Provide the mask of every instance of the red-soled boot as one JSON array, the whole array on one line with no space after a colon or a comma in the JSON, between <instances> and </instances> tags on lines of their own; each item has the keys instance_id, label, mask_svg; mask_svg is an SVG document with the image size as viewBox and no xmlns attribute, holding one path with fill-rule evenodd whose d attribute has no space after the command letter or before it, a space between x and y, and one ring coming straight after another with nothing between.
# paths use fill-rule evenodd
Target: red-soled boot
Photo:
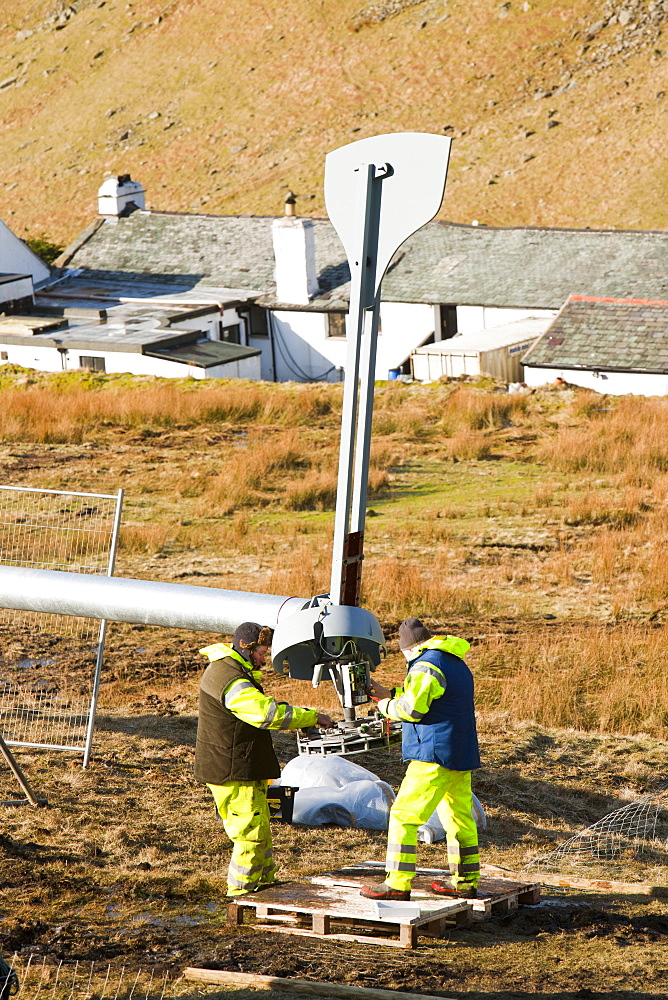
<instances>
[{"instance_id":1,"label":"red-soled boot","mask_svg":"<svg viewBox=\"0 0 668 1000\"><path fill-rule=\"evenodd\" d=\"M464 883L460 883L456 889L451 882L437 881L431 882L431 891L437 894L454 898L459 898L472 899L477 898L477 889L475 885Z\"/></svg>"},{"instance_id":2,"label":"red-soled boot","mask_svg":"<svg viewBox=\"0 0 668 1000\"><path fill-rule=\"evenodd\" d=\"M385 883L362 887L360 891L361 896L374 900L388 900L405 901L410 900L410 891L404 891L393 889Z\"/></svg>"}]
</instances>

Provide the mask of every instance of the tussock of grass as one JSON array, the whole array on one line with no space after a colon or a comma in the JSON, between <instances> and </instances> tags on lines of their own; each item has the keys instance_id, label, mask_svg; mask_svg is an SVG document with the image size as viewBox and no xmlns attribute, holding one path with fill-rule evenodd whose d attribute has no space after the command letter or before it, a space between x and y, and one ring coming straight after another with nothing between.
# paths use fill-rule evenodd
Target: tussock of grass
<instances>
[{"instance_id":1,"label":"tussock of grass","mask_svg":"<svg viewBox=\"0 0 668 1000\"><path fill-rule=\"evenodd\" d=\"M600 624L556 635L519 636L487 642L474 653L479 704L508 713L514 718L536 721L540 724L630 734L641 732L656 736L668 733L668 676L665 669L668 641L663 630L638 626L608 627Z\"/></svg>"},{"instance_id":2,"label":"tussock of grass","mask_svg":"<svg viewBox=\"0 0 668 1000\"><path fill-rule=\"evenodd\" d=\"M431 567L424 570L398 556L390 559L374 561L366 567L363 588L363 603L384 618L397 619L423 615L430 615L448 619L454 616L473 616L484 613L486 601L482 595L445 575L441 567Z\"/></svg>"},{"instance_id":3,"label":"tussock of grass","mask_svg":"<svg viewBox=\"0 0 668 1000\"><path fill-rule=\"evenodd\" d=\"M607 525L613 528L622 528L634 525L648 508L642 495L637 491L627 491L618 498L614 507L610 506L603 497L592 490L588 490L573 498L567 507L564 519L567 525L591 525L596 526Z\"/></svg>"},{"instance_id":4,"label":"tussock of grass","mask_svg":"<svg viewBox=\"0 0 668 1000\"><path fill-rule=\"evenodd\" d=\"M328 590L331 554L331 540L327 537L308 537L294 538L287 552L283 552L269 576L267 583L267 592L272 593L302 596L314 595Z\"/></svg>"},{"instance_id":5,"label":"tussock of grass","mask_svg":"<svg viewBox=\"0 0 668 1000\"><path fill-rule=\"evenodd\" d=\"M529 406L525 396L510 396L500 393L480 391L457 387L453 390L450 386L431 387L424 389L399 383L377 393L373 427L375 436L402 436L409 439L417 439L427 437L435 433L451 437L473 431L489 430L507 426L513 417L523 415Z\"/></svg>"},{"instance_id":6,"label":"tussock of grass","mask_svg":"<svg viewBox=\"0 0 668 1000\"><path fill-rule=\"evenodd\" d=\"M484 432L467 428L463 428L454 433L445 443L445 452L448 457L460 461L473 460L478 461L489 457L492 447L492 442Z\"/></svg>"},{"instance_id":7,"label":"tussock of grass","mask_svg":"<svg viewBox=\"0 0 668 1000\"><path fill-rule=\"evenodd\" d=\"M564 428L552 439L538 449L538 457L548 462L554 468L563 472L625 473L630 474L637 472L643 477L668 472L668 452L664 446L668 429L668 400L628 396L615 400L613 412L606 412L605 397L596 396L594 400L586 393L584 402L574 408L581 421L581 426Z\"/></svg>"},{"instance_id":8,"label":"tussock of grass","mask_svg":"<svg viewBox=\"0 0 668 1000\"><path fill-rule=\"evenodd\" d=\"M143 525L135 524L124 524L121 529L119 540L119 549L131 553L154 553L161 550L170 533L169 526L161 524L156 525L152 524Z\"/></svg>"},{"instance_id":9,"label":"tussock of grass","mask_svg":"<svg viewBox=\"0 0 668 1000\"><path fill-rule=\"evenodd\" d=\"M60 385L27 385L23 388L7 388L3 393L3 406L0 415L0 436L7 441L31 441L43 443L76 443L91 439L104 427L116 427L140 430L148 427L169 428L209 424L272 423L293 427L316 421L337 411L340 393L336 387L313 386L295 387L281 395L268 391L264 383L208 384L202 389L197 386L155 382L119 389L111 379L95 379L66 381Z\"/></svg>"},{"instance_id":10,"label":"tussock of grass","mask_svg":"<svg viewBox=\"0 0 668 1000\"><path fill-rule=\"evenodd\" d=\"M302 479L289 483L284 494L283 502L286 508L293 511L324 510L332 510L336 507L337 484L337 476L335 472L327 472L315 470L310 470Z\"/></svg>"},{"instance_id":11,"label":"tussock of grass","mask_svg":"<svg viewBox=\"0 0 668 1000\"><path fill-rule=\"evenodd\" d=\"M453 424L476 430L494 429L506 426L512 417L525 413L529 403L526 397L519 395L510 396L496 393L473 392L460 389L451 395L445 403L443 421L444 425Z\"/></svg>"}]
</instances>

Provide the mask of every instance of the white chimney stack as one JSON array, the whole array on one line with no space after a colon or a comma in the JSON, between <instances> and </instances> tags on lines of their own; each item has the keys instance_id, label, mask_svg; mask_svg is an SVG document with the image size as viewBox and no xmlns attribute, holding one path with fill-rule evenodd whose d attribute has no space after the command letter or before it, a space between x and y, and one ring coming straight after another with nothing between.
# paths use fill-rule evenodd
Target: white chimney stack
<instances>
[{"instance_id":1,"label":"white chimney stack","mask_svg":"<svg viewBox=\"0 0 668 1000\"><path fill-rule=\"evenodd\" d=\"M145 209L145 201L144 190L140 182L132 180L129 174L106 177L98 192L98 210L100 215L111 217L118 217L125 214L132 210L130 206L139 209Z\"/></svg>"},{"instance_id":2,"label":"white chimney stack","mask_svg":"<svg viewBox=\"0 0 668 1000\"><path fill-rule=\"evenodd\" d=\"M318 292L318 286L315 259L314 225L311 220L287 216L273 221L272 232L275 263L276 296L279 301L287 304L306 305Z\"/></svg>"}]
</instances>

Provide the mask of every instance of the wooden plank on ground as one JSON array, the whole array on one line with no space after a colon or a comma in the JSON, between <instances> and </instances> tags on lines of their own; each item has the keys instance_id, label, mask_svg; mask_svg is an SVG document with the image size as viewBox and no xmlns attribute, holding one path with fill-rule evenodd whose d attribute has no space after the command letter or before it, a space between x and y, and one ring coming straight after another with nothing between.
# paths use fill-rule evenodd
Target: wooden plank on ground
<instances>
[{"instance_id":1,"label":"wooden plank on ground","mask_svg":"<svg viewBox=\"0 0 668 1000\"><path fill-rule=\"evenodd\" d=\"M437 1000L430 995L409 993L397 991L308 981L228 971L196 968L185 968L183 975L187 979L216 984L301 993L324 997L341 997L353 1000ZM449 1000L441 996L438 1000Z\"/></svg>"},{"instance_id":2,"label":"wooden plank on ground","mask_svg":"<svg viewBox=\"0 0 668 1000\"><path fill-rule=\"evenodd\" d=\"M386 947L405 949L414 946L404 944L401 938L396 939L371 935L358 935L342 932L327 934L327 941L338 940L367 945L379 945ZM303 927L294 927L276 926L272 924L254 924L253 929L263 931L308 937L314 939L323 940L323 936L316 931ZM403 925L410 930L410 925Z\"/></svg>"},{"instance_id":3,"label":"wooden plank on ground","mask_svg":"<svg viewBox=\"0 0 668 1000\"><path fill-rule=\"evenodd\" d=\"M600 879L589 879L567 874L563 875L554 873L532 872L517 872L497 866L486 864L481 869L484 875L497 875L504 878L526 879L529 874L532 880L547 886L579 889L625 895L644 895L660 898L668 898L668 886L660 886L641 883L629 883Z\"/></svg>"}]
</instances>

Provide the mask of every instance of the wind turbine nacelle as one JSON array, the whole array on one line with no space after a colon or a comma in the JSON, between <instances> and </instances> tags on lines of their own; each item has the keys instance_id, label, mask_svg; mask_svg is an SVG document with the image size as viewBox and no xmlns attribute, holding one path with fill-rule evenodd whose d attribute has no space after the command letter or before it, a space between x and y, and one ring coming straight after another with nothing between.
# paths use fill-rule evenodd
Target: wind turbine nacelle
<instances>
[{"instance_id":1,"label":"wind turbine nacelle","mask_svg":"<svg viewBox=\"0 0 668 1000\"><path fill-rule=\"evenodd\" d=\"M371 665L378 665L386 651L385 639L378 620L371 612L359 607L331 604L328 598L321 597L305 604L303 609L281 619L275 628L272 646L272 661L275 672L284 674L284 663L287 659L289 676L296 679L313 681L315 668L320 664L334 664L368 657Z\"/></svg>"}]
</instances>

